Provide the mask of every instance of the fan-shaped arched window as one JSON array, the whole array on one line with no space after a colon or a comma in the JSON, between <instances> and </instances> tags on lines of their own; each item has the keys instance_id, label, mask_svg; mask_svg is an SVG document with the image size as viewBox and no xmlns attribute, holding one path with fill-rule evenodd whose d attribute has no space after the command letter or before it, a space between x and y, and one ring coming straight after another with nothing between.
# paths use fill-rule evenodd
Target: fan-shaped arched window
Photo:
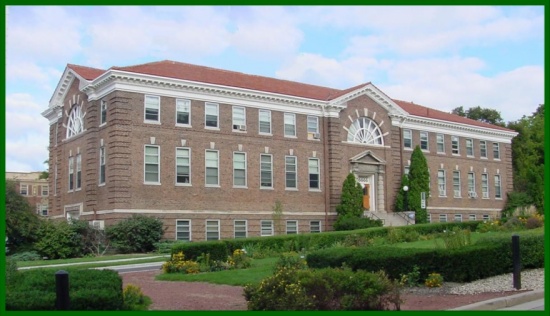
<instances>
[{"instance_id":1,"label":"fan-shaped arched window","mask_svg":"<svg viewBox=\"0 0 550 316\"><path fill-rule=\"evenodd\" d=\"M79 105L74 105L71 110L71 111L68 116L67 128L67 132L66 137L69 138L78 134L82 133L84 130L84 117L85 113L82 112L82 107Z\"/></svg>"},{"instance_id":2,"label":"fan-shaped arched window","mask_svg":"<svg viewBox=\"0 0 550 316\"><path fill-rule=\"evenodd\" d=\"M374 121L366 117L361 117L356 120L350 125L348 133L348 142L367 144L383 145L383 136L379 127Z\"/></svg>"}]
</instances>

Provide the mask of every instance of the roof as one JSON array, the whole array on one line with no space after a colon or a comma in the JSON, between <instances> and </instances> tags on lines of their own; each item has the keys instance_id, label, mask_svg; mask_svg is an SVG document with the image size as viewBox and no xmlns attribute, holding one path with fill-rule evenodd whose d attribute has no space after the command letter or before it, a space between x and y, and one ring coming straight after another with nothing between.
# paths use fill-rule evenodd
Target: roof
<instances>
[{"instance_id":1,"label":"roof","mask_svg":"<svg viewBox=\"0 0 550 316\"><path fill-rule=\"evenodd\" d=\"M365 83L343 90L279 79L208 67L167 60L123 67L110 67L114 70L178 79L253 90L305 98L322 101L329 101L366 86L371 83ZM392 99L397 104L404 110L412 115L428 118L506 131L513 131L506 128L474 120L422 106L410 102ZM69 64L67 66L85 79L91 81L108 71L100 69Z\"/></svg>"}]
</instances>

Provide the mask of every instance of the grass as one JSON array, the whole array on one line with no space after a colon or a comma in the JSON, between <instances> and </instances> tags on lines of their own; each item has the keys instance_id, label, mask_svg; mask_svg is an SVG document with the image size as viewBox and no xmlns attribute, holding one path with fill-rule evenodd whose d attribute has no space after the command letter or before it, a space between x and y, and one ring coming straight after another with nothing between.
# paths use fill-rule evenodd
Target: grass
<instances>
[{"instance_id":1,"label":"grass","mask_svg":"<svg viewBox=\"0 0 550 316\"><path fill-rule=\"evenodd\" d=\"M90 257L67 259L46 260L26 261L18 261L17 264L18 267L33 267L40 266L61 264L82 263L104 261L108 261L128 259L135 259L137 260L132 260L117 262L109 262L100 264L95 266L99 266L122 265L132 263L138 263L155 262L166 261L166 257L152 258L150 257L163 256L156 254L153 255L149 254L128 254L126 255L112 255L106 256ZM78 265L81 266L88 266L86 265Z\"/></svg>"},{"instance_id":2,"label":"grass","mask_svg":"<svg viewBox=\"0 0 550 316\"><path fill-rule=\"evenodd\" d=\"M156 276L156 280L167 281L207 282L217 284L224 284L238 286L243 286L250 283L258 283L263 279L271 275L278 259L278 257L271 257L273 258L257 259L253 259L252 262L251 267L247 269L229 270L220 271L195 274L181 274L177 273L167 274L160 274Z\"/></svg>"}]
</instances>

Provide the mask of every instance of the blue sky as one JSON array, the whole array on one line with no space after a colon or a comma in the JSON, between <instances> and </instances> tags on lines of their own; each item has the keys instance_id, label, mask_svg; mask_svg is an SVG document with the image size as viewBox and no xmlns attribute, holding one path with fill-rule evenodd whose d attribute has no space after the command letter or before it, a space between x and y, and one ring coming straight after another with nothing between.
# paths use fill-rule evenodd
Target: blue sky
<instances>
[{"instance_id":1,"label":"blue sky","mask_svg":"<svg viewBox=\"0 0 550 316\"><path fill-rule=\"evenodd\" d=\"M310 6L305 7L253 6L131 6L11 6L6 9L6 171L41 171L48 156L49 124L39 113L45 110L67 63L107 69L112 66L125 66L166 59L344 89L366 82L371 82L391 97L450 112L453 108L481 106L498 110L506 122L531 114L544 100L544 6L510 6L502 7L480 6L344 6L340 7Z\"/></svg>"}]
</instances>

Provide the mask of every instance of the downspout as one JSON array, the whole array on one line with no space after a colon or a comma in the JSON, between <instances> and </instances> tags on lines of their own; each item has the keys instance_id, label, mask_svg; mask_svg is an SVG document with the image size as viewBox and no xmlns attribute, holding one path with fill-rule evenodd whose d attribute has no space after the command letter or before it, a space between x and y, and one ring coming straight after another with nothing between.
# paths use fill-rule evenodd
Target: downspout
<instances>
[{"instance_id":1,"label":"downspout","mask_svg":"<svg viewBox=\"0 0 550 316\"><path fill-rule=\"evenodd\" d=\"M326 116L325 105L322 105L322 110L323 118L322 116L323 124L323 132L322 139L323 145L324 167L325 173L324 171L325 203L325 219L324 223L325 223L323 231L327 231L328 227L328 215L330 211L330 193L331 189L330 184L330 177L329 150L327 145L328 141L328 120Z\"/></svg>"}]
</instances>

